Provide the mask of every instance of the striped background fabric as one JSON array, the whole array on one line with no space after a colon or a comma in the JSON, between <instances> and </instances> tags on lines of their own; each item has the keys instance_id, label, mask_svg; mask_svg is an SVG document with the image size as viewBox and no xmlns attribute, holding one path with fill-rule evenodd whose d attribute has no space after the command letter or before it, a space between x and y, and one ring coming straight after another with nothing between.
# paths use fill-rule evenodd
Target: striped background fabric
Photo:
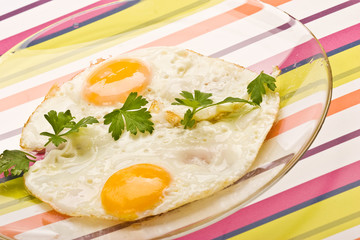
<instances>
[{"instance_id":1,"label":"striped background fabric","mask_svg":"<svg viewBox=\"0 0 360 240\"><path fill-rule=\"evenodd\" d=\"M190 43L208 49L205 39L211 37L214 32L229 28L241 27L243 22L251 21L263 12L261 5L253 1L189 0L178 1L150 0L115 1L111 0L10 0L0 8L0 88L0 152L6 149L18 149L20 135L23 124L54 83L60 84L68 80L88 65L91 60L98 57L110 55L114 49L121 52L145 47L175 45L186 46ZM276 7L290 14L311 30L323 47L329 59L333 78L333 89L330 107L323 125L316 139L294 167L273 186L239 210L206 226L192 230L177 238L182 240L203 239L316 239L341 240L345 239L360 240L360 157L359 153L360 137L360 0L265 0L262 2ZM29 194L24 188L23 177L2 176L0 178L0 238L13 239L118 239L120 231L127 231L129 224L107 221L99 222L77 219L57 213L49 206ZM214 51L203 54L232 60L233 52L244 51L249 43L272 41L270 37L279 34L290 36L291 22L263 32L250 31L247 40L229 38L224 44L211 46ZM306 60L313 57L309 42L305 41L290 45L284 44L283 49L267 49L262 59L247 59L243 64L254 70L272 71L271 62L296 50L296 58ZM306 110L309 114L290 113L281 117L280 121L288 122L281 128L273 128L267 137L268 141L289 132L298 133L311 117L311 111L317 111L315 105ZM279 66L283 75L293 76L293 56ZM51 56L51 62L31 53L42 50ZM146 238L146 233L139 233L135 239ZM23 53L13 59L11 51ZM145 10L154 7L155 12ZM121 20L125 17L129 20L125 23ZM284 108L289 104L297 104L284 102ZM22 62L21 71L17 66ZM70 15L75 19L69 22Z\"/></svg>"}]
</instances>

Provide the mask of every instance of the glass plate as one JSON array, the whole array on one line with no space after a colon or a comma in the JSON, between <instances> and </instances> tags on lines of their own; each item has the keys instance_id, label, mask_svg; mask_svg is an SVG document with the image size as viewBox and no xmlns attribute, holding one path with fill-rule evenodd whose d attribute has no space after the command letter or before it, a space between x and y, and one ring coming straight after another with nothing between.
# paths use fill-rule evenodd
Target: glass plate
<instances>
[{"instance_id":1,"label":"glass plate","mask_svg":"<svg viewBox=\"0 0 360 240\"><path fill-rule=\"evenodd\" d=\"M5 124L1 125L0 140L4 148L18 148L17 143L22 125L54 83L61 83L68 80L78 72L100 57L118 54L140 48L155 46L171 46L176 45L193 50L207 56L221 58L259 72L271 73L281 71L277 79L278 91L281 97L281 108L276 122L267 137L254 163L246 175L229 187L207 198L191 203L162 215L148 218L137 222L125 223L84 218L67 218L52 224L53 228L38 228L27 233L18 229L0 228L3 237L10 238L16 236L48 237L89 239L95 237L102 237L108 239L121 239L127 236L134 239L147 238L151 239L179 237L211 224L239 210L269 188L292 168L300 159L314 140L322 125L327 113L331 97L332 77L328 59L319 42L305 26L286 13L270 5L257 1L214 0L184 1L171 1L159 0L137 1L114 1L113 2L75 14L45 28L18 44L0 58L0 93L1 119L5 119ZM22 214L24 207L36 205L45 212L52 212L49 207L27 194L22 182L17 178L8 177L1 180L0 197L14 205L2 205L2 213ZM53 223L44 217L43 224Z\"/></svg>"}]
</instances>

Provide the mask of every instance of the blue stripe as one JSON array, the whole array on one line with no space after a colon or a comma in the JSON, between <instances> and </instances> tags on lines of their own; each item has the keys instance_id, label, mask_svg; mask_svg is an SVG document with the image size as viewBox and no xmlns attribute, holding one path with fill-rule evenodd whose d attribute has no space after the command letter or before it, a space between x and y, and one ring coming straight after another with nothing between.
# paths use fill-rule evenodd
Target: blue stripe
<instances>
[{"instance_id":1,"label":"blue stripe","mask_svg":"<svg viewBox=\"0 0 360 240\"><path fill-rule=\"evenodd\" d=\"M360 180L357 181L339 188L314 198L292 207L265 218L253 223L233 231L216 238L213 240L221 240L230 238L250 230L282 217L297 211L314 204L327 199L336 195L340 194L349 190L360 186Z\"/></svg>"}]
</instances>

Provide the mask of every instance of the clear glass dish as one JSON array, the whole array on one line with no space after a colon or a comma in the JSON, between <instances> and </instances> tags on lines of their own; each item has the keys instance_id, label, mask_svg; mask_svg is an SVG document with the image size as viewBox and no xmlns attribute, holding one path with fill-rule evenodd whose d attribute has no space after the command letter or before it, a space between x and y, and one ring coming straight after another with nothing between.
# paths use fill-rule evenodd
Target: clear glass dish
<instances>
[{"instance_id":1,"label":"clear glass dish","mask_svg":"<svg viewBox=\"0 0 360 240\"><path fill-rule=\"evenodd\" d=\"M162 215L131 223L122 223L93 219L76 218L58 223L51 231L61 239L76 238L67 231L69 227L81 237L100 236L106 239L120 239L127 233L135 239L142 238L156 239L161 238L174 238L183 236L198 229L209 225L239 210L269 188L282 177L298 162L314 140L325 119L331 99L332 83L331 71L327 57L319 42L305 26L286 13L270 5L257 1L214 0L206 1L179 1L149 0L147 1L118 1L110 3L78 13L45 28L18 44L0 58L0 90L4 97L0 100L2 120L7 112L31 101L37 104L54 82L60 83L69 79L80 70L99 57L117 54L139 48L163 45L169 46L176 45L193 50L207 56L221 58L259 72L263 71L270 74L275 71L282 71L277 80L278 90L281 97L281 108L276 122L263 145L254 164L245 176L231 186L212 196L186 205ZM0 189L0 196L16 200L5 191L11 191L14 179L8 178ZM3 137L0 141L6 142L6 136L17 138L20 131L9 130L9 125L3 124L1 131ZM33 109L28 111L17 111L17 117L24 123ZM8 238L15 236L5 234L14 229L1 229L2 236ZM45 237L49 229L44 232L40 229L35 233ZM20 182L15 184L17 190L24 187ZM25 94L25 98L13 100L20 94ZM35 199L33 204L40 204Z\"/></svg>"}]
</instances>

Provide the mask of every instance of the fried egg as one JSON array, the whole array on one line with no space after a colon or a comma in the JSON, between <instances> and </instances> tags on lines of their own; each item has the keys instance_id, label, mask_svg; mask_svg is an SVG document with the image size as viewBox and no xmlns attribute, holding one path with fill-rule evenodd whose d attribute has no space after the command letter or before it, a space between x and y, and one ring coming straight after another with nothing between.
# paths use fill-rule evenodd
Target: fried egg
<instances>
[{"instance_id":1,"label":"fried egg","mask_svg":"<svg viewBox=\"0 0 360 240\"><path fill-rule=\"evenodd\" d=\"M35 163L24 176L27 189L35 196L48 203L57 211L72 216L92 216L100 218L131 221L154 215L161 214L190 202L207 197L227 187L243 176L252 163L275 119L279 106L279 95L274 92L269 92L264 96L260 108L255 108L247 104L235 103L216 106L205 109L196 115L197 125L192 129L185 129L179 122L188 108L172 104L182 91L194 92L194 90L213 94L212 98L216 103L230 96L249 99L246 87L258 74L241 67L224 61L203 56L194 52L176 47L157 47L142 49L111 58L89 67L61 86L54 87L28 120L23 129L20 146L29 150L38 150L44 148L47 138L39 134L44 131L52 132L51 126L43 116L51 110L62 111L70 110L76 121L88 116L95 116L100 123L90 125L67 137L67 142L56 148L48 144L45 158ZM130 92L137 92L149 101L146 107L151 111L154 130L152 134L146 132L133 135L125 131L116 142L108 132L109 126L103 124L105 115L115 109L121 107Z\"/></svg>"}]
</instances>

